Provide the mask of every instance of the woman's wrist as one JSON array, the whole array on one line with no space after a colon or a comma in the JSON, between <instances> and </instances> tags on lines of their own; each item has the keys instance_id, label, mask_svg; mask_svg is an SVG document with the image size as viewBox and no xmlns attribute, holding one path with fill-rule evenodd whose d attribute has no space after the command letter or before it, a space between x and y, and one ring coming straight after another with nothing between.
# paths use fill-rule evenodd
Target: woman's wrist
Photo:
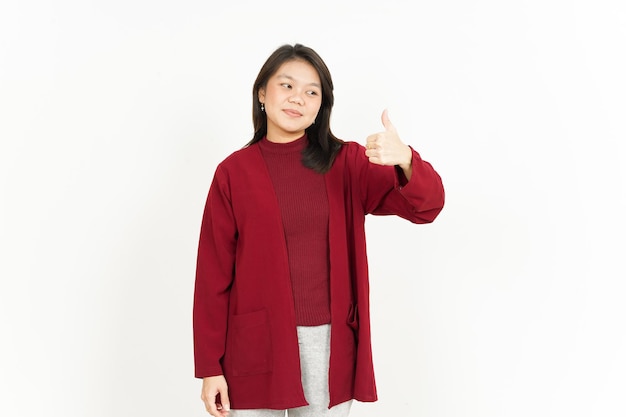
<instances>
[{"instance_id":1,"label":"woman's wrist","mask_svg":"<svg viewBox=\"0 0 626 417\"><path fill-rule=\"evenodd\" d=\"M407 162L399 164L398 165L402 170L406 172L406 171L411 169L412 165L412 152L411 148L407 145L406 148L407 156L406 160Z\"/></svg>"}]
</instances>

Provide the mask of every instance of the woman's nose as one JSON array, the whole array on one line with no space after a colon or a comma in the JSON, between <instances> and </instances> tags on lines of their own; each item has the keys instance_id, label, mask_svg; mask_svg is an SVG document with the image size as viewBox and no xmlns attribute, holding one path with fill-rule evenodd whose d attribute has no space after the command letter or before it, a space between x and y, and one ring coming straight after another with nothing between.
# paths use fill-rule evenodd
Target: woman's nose
<instances>
[{"instance_id":1,"label":"woman's nose","mask_svg":"<svg viewBox=\"0 0 626 417\"><path fill-rule=\"evenodd\" d=\"M297 104L303 104L303 100L299 94L294 94L289 98L289 102Z\"/></svg>"}]
</instances>

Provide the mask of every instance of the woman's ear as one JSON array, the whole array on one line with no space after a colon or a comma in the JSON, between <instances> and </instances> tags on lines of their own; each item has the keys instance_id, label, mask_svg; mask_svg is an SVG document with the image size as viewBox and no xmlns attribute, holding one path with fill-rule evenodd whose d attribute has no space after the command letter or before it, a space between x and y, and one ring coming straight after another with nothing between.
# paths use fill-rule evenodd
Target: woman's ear
<instances>
[{"instance_id":1,"label":"woman's ear","mask_svg":"<svg viewBox=\"0 0 626 417\"><path fill-rule=\"evenodd\" d=\"M265 90L264 88L260 88L258 92L258 99L260 103L264 103L265 101Z\"/></svg>"}]
</instances>

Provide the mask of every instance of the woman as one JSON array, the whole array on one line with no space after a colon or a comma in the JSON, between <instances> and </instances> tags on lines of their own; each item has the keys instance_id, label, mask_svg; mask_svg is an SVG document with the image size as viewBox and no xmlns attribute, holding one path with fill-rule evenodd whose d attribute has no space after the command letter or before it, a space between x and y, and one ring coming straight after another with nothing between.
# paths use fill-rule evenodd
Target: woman
<instances>
[{"instance_id":1,"label":"woman","mask_svg":"<svg viewBox=\"0 0 626 417\"><path fill-rule=\"evenodd\" d=\"M313 49L298 44L281 46L264 63L253 86L254 138L242 149L235 152L218 165L207 198L199 240L193 316L194 324L195 376L203 379L202 398L210 415L248 417L284 415L287 409L289 416L348 416L351 401L377 401L371 352L368 277L364 222L366 214L396 215L415 223L430 223L439 215L444 203L444 190L438 173L414 150L402 142L384 110L382 117L384 131L367 137L366 147L334 137L329 126L334 97L331 76L324 62Z\"/></svg>"}]
</instances>

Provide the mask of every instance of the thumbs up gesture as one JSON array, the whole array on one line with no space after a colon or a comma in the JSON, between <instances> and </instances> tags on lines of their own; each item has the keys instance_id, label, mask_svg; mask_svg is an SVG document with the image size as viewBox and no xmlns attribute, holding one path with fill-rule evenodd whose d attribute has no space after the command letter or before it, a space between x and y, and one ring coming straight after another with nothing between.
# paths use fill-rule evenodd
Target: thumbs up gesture
<instances>
[{"instance_id":1,"label":"thumbs up gesture","mask_svg":"<svg viewBox=\"0 0 626 417\"><path fill-rule=\"evenodd\" d=\"M381 165L398 165L406 172L410 172L412 157L412 152L410 148L401 141L395 128L389 119L387 108L382 113L381 119L384 127L384 131L370 135L366 140L366 155L371 163Z\"/></svg>"}]
</instances>

